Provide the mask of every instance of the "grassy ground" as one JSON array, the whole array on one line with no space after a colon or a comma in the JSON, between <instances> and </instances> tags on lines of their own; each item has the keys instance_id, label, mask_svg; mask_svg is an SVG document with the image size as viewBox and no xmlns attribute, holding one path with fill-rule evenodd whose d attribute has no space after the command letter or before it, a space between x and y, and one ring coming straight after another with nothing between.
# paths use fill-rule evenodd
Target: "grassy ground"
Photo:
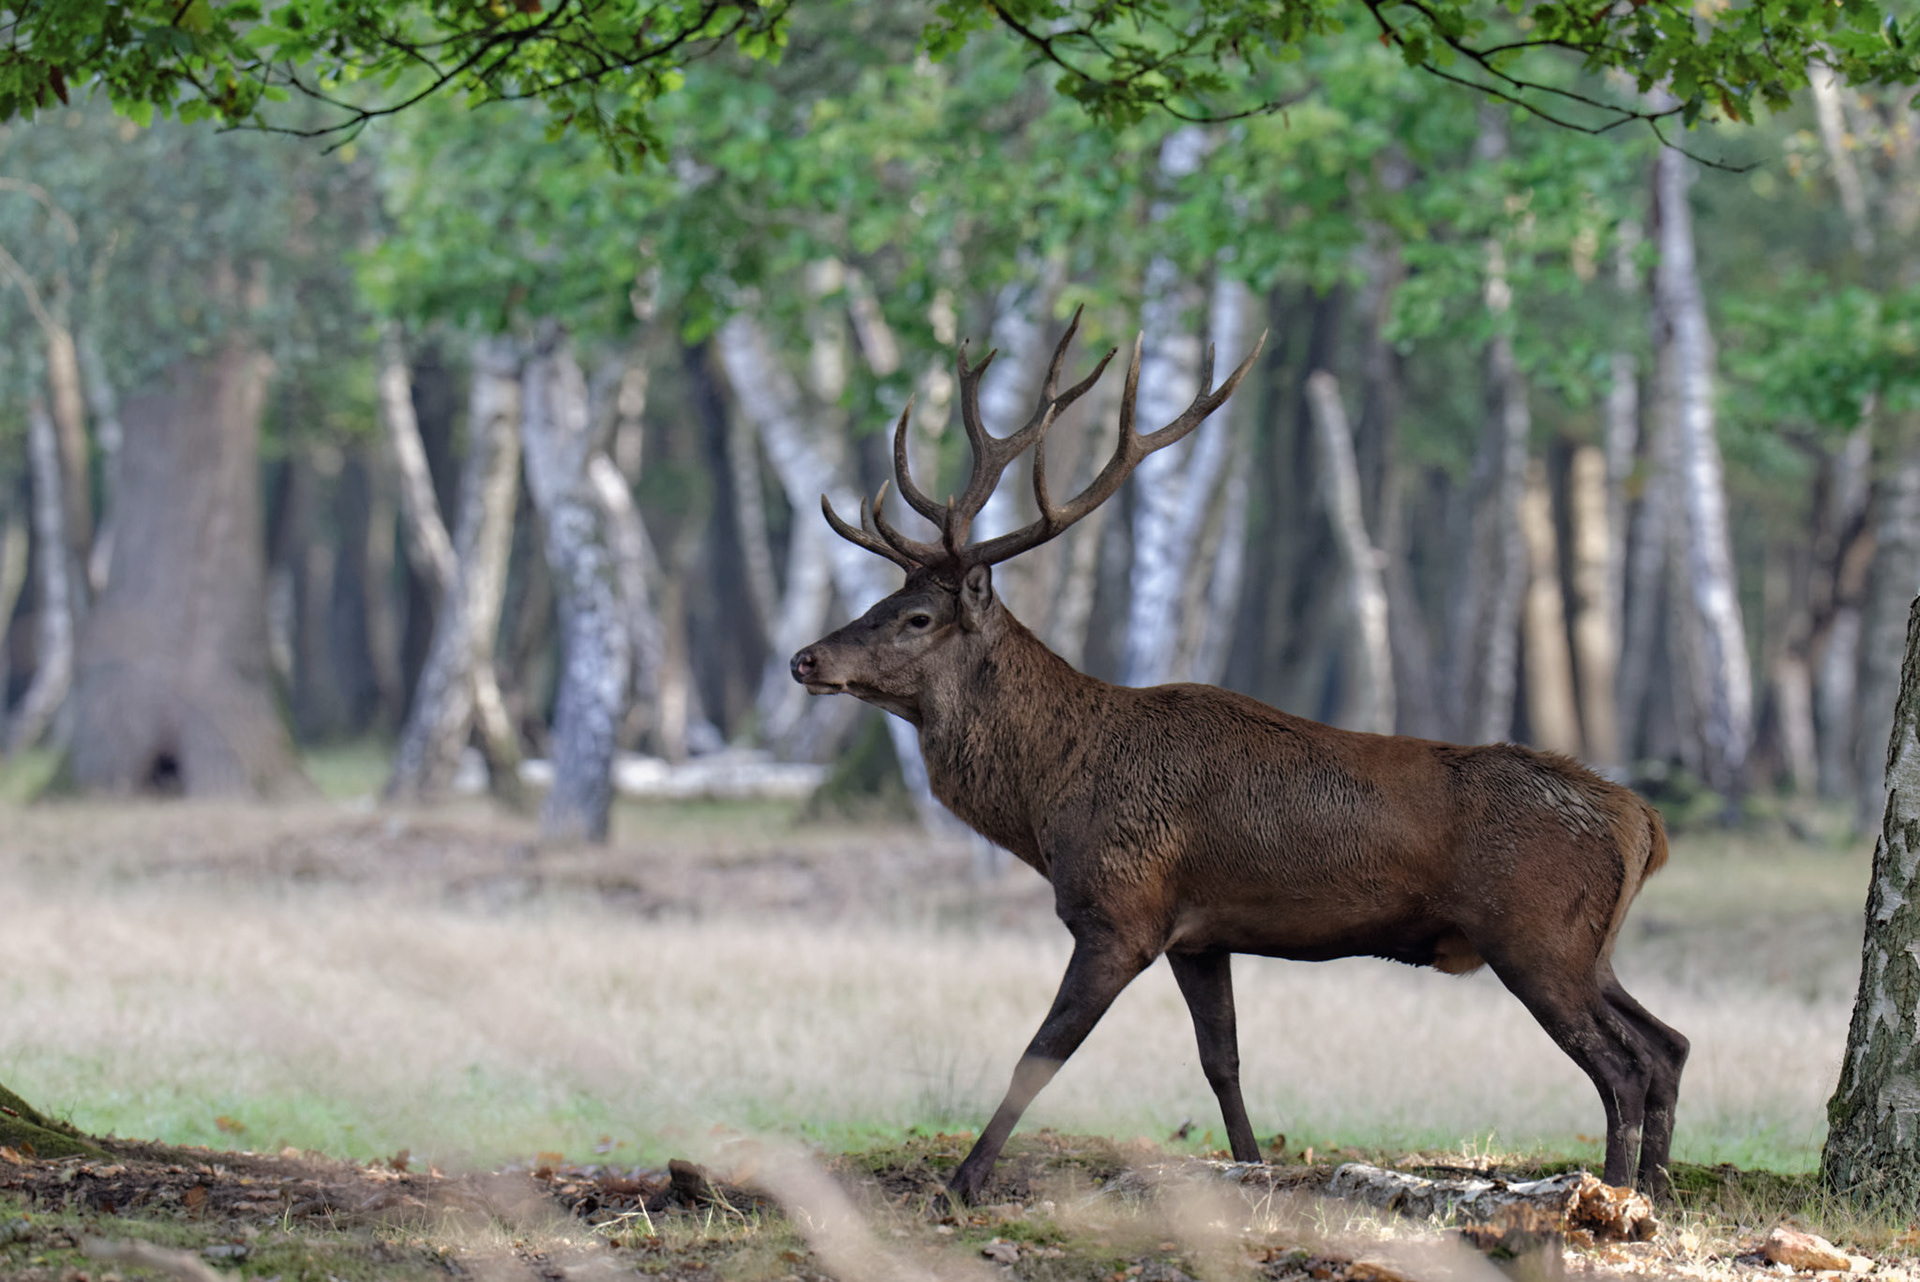
<instances>
[{"instance_id":1,"label":"grassy ground","mask_svg":"<svg viewBox=\"0 0 1920 1282\"><path fill-rule=\"evenodd\" d=\"M824 1153L894 1153L914 1129L955 1132L980 1124L1050 998L1067 952L1043 882L1022 867L982 881L971 849L886 828L796 824L788 806L624 806L606 851L539 850L527 823L475 803L407 815L373 809L378 758L347 752L315 762L326 800L275 809L19 803L20 776L0 777L0 1081L90 1131L275 1153L288 1147L366 1161L399 1153L456 1173L533 1160L655 1167L674 1156L716 1161L730 1136L815 1145ZM1806 1199L1852 1000L1868 849L1720 836L1682 841L1631 917L1617 959L1623 981L1696 1045L1682 1094L1677 1149L1716 1198L1748 1197L1747 1220L1794 1210L1893 1251L1891 1228L1856 1225ZM1365 960L1313 966L1244 959L1236 969L1249 1109L1266 1136L1285 1131L1289 1151L1424 1152L1431 1161L1596 1162L1601 1119L1591 1088L1491 977L1454 979ZM1212 1147L1217 1120L1172 978L1159 966L1138 981L1034 1108L1029 1125L1194 1153ZM356 1228L321 1272L435 1270L448 1237L388 1221ZM790 1229L746 1228L720 1217L690 1236L684 1263L755 1253ZM1 1275L44 1257L53 1277L79 1255L39 1209L30 1233L0 1250ZM1783 1173L1757 1192L1710 1169L1719 1163ZM1744 1218L1694 1236L1733 1253ZM739 1276L779 1277L780 1251L818 1252L790 1243ZM912 1216L911 1241L947 1249ZM308 1276L276 1261L251 1272Z\"/></svg>"}]
</instances>

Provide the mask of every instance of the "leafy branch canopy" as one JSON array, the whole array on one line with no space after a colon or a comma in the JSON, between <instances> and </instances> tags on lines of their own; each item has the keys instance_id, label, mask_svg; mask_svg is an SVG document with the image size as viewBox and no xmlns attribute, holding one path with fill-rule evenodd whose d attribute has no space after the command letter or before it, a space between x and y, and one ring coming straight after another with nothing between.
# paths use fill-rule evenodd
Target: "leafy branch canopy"
<instances>
[{"instance_id":1,"label":"leafy branch canopy","mask_svg":"<svg viewBox=\"0 0 1920 1282\"><path fill-rule=\"evenodd\" d=\"M1215 120L1281 110L1307 90L1285 73L1309 41L1358 23L1412 66L1589 133L1672 116L1687 124L1710 110L1740 121L1785 104L1818 60L1852 84L1920 81L1920 20L1910 0L1205 0L923 0L922 50L940 60L991 27L1013 35L1065 93L1102 121L1126 125L1160 109L1186 119ZM85 4L0 0L0 123L100 89L120 112L144 123L156 113L335 139L438 94L473 102L543 99L555 130L585 129L625 156L658 148L650 106L678 86L688 63L726 49L764 60L782 52L792 0L113 0Z\"/></svg>"}]
</instances>

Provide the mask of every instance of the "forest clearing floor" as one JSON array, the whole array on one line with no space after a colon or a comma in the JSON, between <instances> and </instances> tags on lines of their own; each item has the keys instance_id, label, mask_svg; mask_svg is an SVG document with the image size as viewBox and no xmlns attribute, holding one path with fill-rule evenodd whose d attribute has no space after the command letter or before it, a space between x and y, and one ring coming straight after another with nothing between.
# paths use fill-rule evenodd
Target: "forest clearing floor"
<instances>
[{"instance_id":1,"label":"forest clearing floor","mask_svg":"<svg viewBox=\"0 0 1920 1282\"><path fill-rule=\"evenodd\" d=\"M865 1282L1012 1279L1106 1282L1449 1282L1627 1277L1735 1278L1794 1274L1762 1253L1767 1231L1785 1220L1836 1232L1856 1271L1881 1279L1916 1277L1915 1234L1860 1220L1820 1224L1822 1200L1810 1179L1682 1165L1677 1203L1660 1209L1657 1225L1629 1226L1561 1216L1406 1216L1326 1194L1340 1164L1300 1152L1254 1167L1045 1131L1016 1139L983 1205L952 1211L938 1189L970 1137L938 1134L834 1158L741 1143L720 1172L677 1161L664 1169L564 1164L555 1156L485 1174L449 1175L399 1160L361 1165L290 1151L277 1157L119 1143L110 1158L37 1161L0 1149L0 1276L25 1282L92 1282L149 1277L205 1282L222 1275L301 1282L458 1277L549 1280L622 1277ZM1567 1169L1571 1163L1483 1163L1481 1178L1529 1181ZM1464 1170L1441 1157L1409 1153L1391 1164L1407 1174L1457 1179Z\"/></svg>"},{"instance_id":2,"label":"forest clearing floor","mask_svg":"<svg viewBox=\"0 0 1920 1282\"><path fill-rule=\"evenodd\" d=\"M0 803L0 1083L91 1134L155 1136L183 1150L112 1139L112 1157L51 1162L0 1152L0 1276L73 1281L224 1273L294 1279L662 1275L704 1278L1298 1278L1497 1277L1450 1226L1317 1196L1340 1163L1499 1170L1517 1178L1599 1164L1593 1089L1497 983L1363 961L1312 966L1247 959L1236 967L1246 1095L1281 1164L1249 1184L1207 1165L1216 1114L1174 983L1160 966L1137 981L1031 1111L984 1209L944 1220L933 1198L1050 1000L1068 950L1045 883L1025 868L984 869L973 846L881 824L799 821L793 805L621 805L607 848L541 848L529 820L474 802L406 813L333 798L269 807L101 802ZM1573 1270L1706 1276L1754 1271L1761 1237L1787 1219L1902 1272L1920 1239L1824 1202L1808 1174L1815 1160L1853 996L1870 846L1743 832L1684 837L1627 922L1617 964L1630 989L1694 1040L1676 1139L1682 1200L1650 1242L1597 1242L1551 1259ZM702 1163L717 1183L674 1182L668 1158ZM1520 1274L1551 1276L1548 1255L1521 1253ZM110 1245L138 1240L181 1254L144 1256Z\"/></svg>"}]
</instances>

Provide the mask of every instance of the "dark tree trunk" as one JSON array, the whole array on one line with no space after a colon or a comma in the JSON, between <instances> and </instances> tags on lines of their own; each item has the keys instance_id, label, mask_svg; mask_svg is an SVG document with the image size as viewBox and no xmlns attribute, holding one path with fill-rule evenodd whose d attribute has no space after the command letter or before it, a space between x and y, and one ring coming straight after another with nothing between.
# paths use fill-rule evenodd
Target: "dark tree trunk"
<instances>
[{"instance_id":1,"label":"dark tree trunk","mask_svg":"<svg viewBox=\"0 0 1920 1282\"><path fill-rule=\"evenodd\" d=\"M159 791L198 796L275 794L304 785L272 695L265 607L265 573L257 478L260 419L271 363L244 337L232 337L216 353L176 364L163 386L125 404L115 571L82 632L73 700L76 717L66 771L75 786L112 792Z\"/></svg>"},{"instance_id":2,"label":"dark tree trunk","mask_svg":"<svg viewBox=\"0 0 1920 1282\"><path fill-rule=\"evenodd\" d=\"M357 449L347 455L334 488L332 510L338 537L327 614L327 652L340 702L340 730L349 735L361 735L379 720L384 698L376 656L376 631L370 606L375 583L370 535L373 509L373 482L363 453Z\"/></svg>"}]
</instances>

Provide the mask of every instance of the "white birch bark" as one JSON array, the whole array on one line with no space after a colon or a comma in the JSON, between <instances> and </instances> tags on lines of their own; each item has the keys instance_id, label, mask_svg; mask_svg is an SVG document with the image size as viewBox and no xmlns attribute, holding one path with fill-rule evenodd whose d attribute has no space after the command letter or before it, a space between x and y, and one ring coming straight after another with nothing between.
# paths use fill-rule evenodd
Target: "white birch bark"
<instances>
[{"instance_id":1,"label":"white birch bark","mask_svg":"<svg viewBox=\"0 0 1920 1282\"><path fill-rule=\"evenodd\" d=\"M1668 368L1673 382L1665 398L1674 419L1674 439L1684 535L1680 543L1688 578L1687 589L1692 617L1684 628L1690 682L1699 701L1702 765L1710 788L1734 796L1743 789L1752 734L1752 676L1733 565L1723 469L1715 426L1713 348L1696 261L1688 192L1694 162L1669 147L1656 158L1657 195L1661 218L1655 300L1672 353Z\"/></svg>"},{"instance_id":2,"label":"white birch bark","mask_svg":"<svg viewBox=\"0 0 1920 1282\"><path fill-rule=\"evenodd\" d=\"M596 451L588 461L587 478L606 515L622 610L627 624L633 657L633 694L655 715L665 651L665 634L653 602L652 581L658 578L658 563L627 479L608 455Z\"/></svg>"},{"instance_id":3,"label":"white birch bark","mask_svg":"<svg viewBox=\"0 0 1920 1282\"><path fill-rule=\"evenodd\" d=\"M1874 1204L1879 1212L1909 1219L1920 1206L1920 933L1920 682L1920 601L1909 612L1883 771L1888 787L1867 902L1860 983L1837 1089L1828 1106L1829 1129L1822 1155L1822 1178L1827 1187L1858 1202Z\"/></svg>"},{"instance_id":4,"label":"white birch bark","mask_svg":"<svg viewBox=\"0 0 1920 1282\"><path fill-rule=\"evenodd\" d=\"M77 353L88 411L93 421L94 437L102 456L102 505L86 567L90 592L97 597L106 587L111 571L119 485L119 455L125 432L119 417L117 392L90 332L82 330L77 339Z\"/></svg>"},{"instance_id":5,"label":"white birch bark","mask_svg":"<svg viewBox=\"0 0 1920 1282\"><path fill-rule=\"evenodd\" d=\"M1869 221L1864 185L1852 152L1842 104L1843 89L1832 69L1816 59L1807 68L1819 132L1847 220L1855 249L1862 253L1872 252L1875 237Z\"/></svg>"},{"instance_id":6,"label":"white birch bark","mask_svg":"<svg viewBox=\"0 0 1920 1282\"><path fill-rule=\"evenodd\" d=\"M799 385L781 362L759 323L739 312L715 334L715 349L745 421L755 427L775 476L783 488L794 516L788 542L785 582L768 630L769 652L754 705L760 733L767 742L781 746L791 737L807 710L807 694L787 670L790 656L825 633L833 586L830 544L841 542L813 513L820 496L838 483L842 450L839 440L819 437L806 415Z\"/></svg>"},{"instance_id":7,"label":"white birch bark","mask_svg":"<svg viewBox=\"0 0 1920 1282\"><path fill-rule=\"evenodd\" d=\"M789 543L805 547L805 555L791 559L777 635L794 640L776 643L770 668L777 663L781 682L807 696L786 670L789 656L823 634L830 589L836 589L850 610L861 612L896 588L889 579L894 567L838 536L810 514L824 493L839 511L859 511L859 498L843 478L843 441L817 438L804 419L797 385L777 359L760 326L742 312L723 325L715 340L725 370L746 415L757 424L768 460L796 515ZM914 727L891 715L886 722L904 779L923 822L933 831L950 832L956 823L933 796ZM806 576L796 585L795 574Z\"/></svg>"},{"instance_id":8,"label":"white birch bark","mask_svg":"<svg viewBox=\"0 0 1920 1282\"><path fill-rule=\"evenodd\" d=\"M75 633L70 561L64 527L66 513L58 430L45 401L36 394L28 405L28 445L39 596L37 612L36 663L33 677L7 730L6 751L10 756L32 746L44 734L67 697L74 677Z\"/></svg>"},{"instance_id":9,"label":"white birch bark","mask_svg":"<svg viewBox=\"0 0 1920 1282\"><path fill-rule=\"evenodd\" d=\"M448 534L434 494L412 405L408 371L397 344L391 345L380 379L383 414L401 475L404 538L415 567L438 597L433 636L396 753L386 795L398 799L429 799L447 794L472 730L479 729L492 792L513 803L520 799L518 737L499 690L493 660L512 537L520 467L520 357L512 339L489 339L476 344L457 540Z\"/></svg>"},{"instance_id":10,"label":"white birch bark","mask_svg":"<svg viewBox=\"0 0 1920 1282\"><path fill-rule=\"evenodd\" d=\"M1360 697L1352 703L1357 712L1350 728L1384 734L1394 731L1395 697L1387 598L1380 557L1366 529L1353 439L1334 375L1322 370L1309 376L1306 389L1321 462L1323 493L1340 552L1356 649L1352 670Z\"/></svg>"},{"instance_id":11,"label":"white birch bark","mask_svg":"<svg viewBox=\"0 0 1920 1282\"><path fill-rule=\"evenodd\" d=\"M1520 523L1528 558L1529 573L1523 609L1527 713L1532 742L1540 748L1578 757L1582 746L1560 572L1558 546L1549 484L1543 462L1532 458L1527 465L1520 506Z\"/></svg>"},{"instance_id":12,"label":"white birch bark","mask_svg":"<svg viewBox=\"0 0 1920 1282\"><path fill-rule=\"evenodd\" d=\"M1057 337L1050 332L1054 307L1064 280L1064 265L1057 257L1045 260L1025 278L1008 283L998 294L990 334L990 348L998 354L980 384L979 401L983 424L995 436L1008 435L1026 420L1039 394ZM981 542L1007 533L1024 522L1030 487L1030 457L1023 457L1010 467L973 522L971 538Z\"/></svg>"},{"instance_id":13,"label":"white birch bark","mask_svg":"<svg viewBox=\"0 0 1920 1282\"><path fill-rule=\"evenodd\" d=\"M1920 422L1898 420L1889 434L1895 440L1893 466L1873 498L1875 549L1862 623L1856 696L1857 716L1855 831L1871 831L1885 807L1886 785L1883 758L1872 746L1886 738L1894 723L1893 707L1900 688L1906 607L1920 590Z\"/></svg>"},{"instance_id":14,"label":"white birch bark","mask_svg":"<svg viewBox=\"0 0 1920 1282\"><path fill-rule=\"evenodd\" d=\"M621 606L609 518L587 474L595 449L586 379L564 336L555 335L527 362L522 379L522 438L528 487L543 523L545 552L555 586L561 646L561 667L552 732L554 779L540 813L543 836L560 841L607 840L612 790L612 765L631 687L632 644L627 615Z\"/></svg>"},{"instance_id":15,"label":"white birch bark","mask_svg":"<svg viewBox=\"0 0 1920 1282\"><path fill-rule=\"evenodd\" d=\"M1217 684L1225 678L1241 604L1248 543L1252 460L1243 435L1239 435L1224 485L1222 525L1206 590L1200 634L1184 679L1204 684ZM1088 556L1087 582L1091 584L1092 556ZM1088 540L1089 553L1094 547Z\"/></svg>"}]
</instances>

